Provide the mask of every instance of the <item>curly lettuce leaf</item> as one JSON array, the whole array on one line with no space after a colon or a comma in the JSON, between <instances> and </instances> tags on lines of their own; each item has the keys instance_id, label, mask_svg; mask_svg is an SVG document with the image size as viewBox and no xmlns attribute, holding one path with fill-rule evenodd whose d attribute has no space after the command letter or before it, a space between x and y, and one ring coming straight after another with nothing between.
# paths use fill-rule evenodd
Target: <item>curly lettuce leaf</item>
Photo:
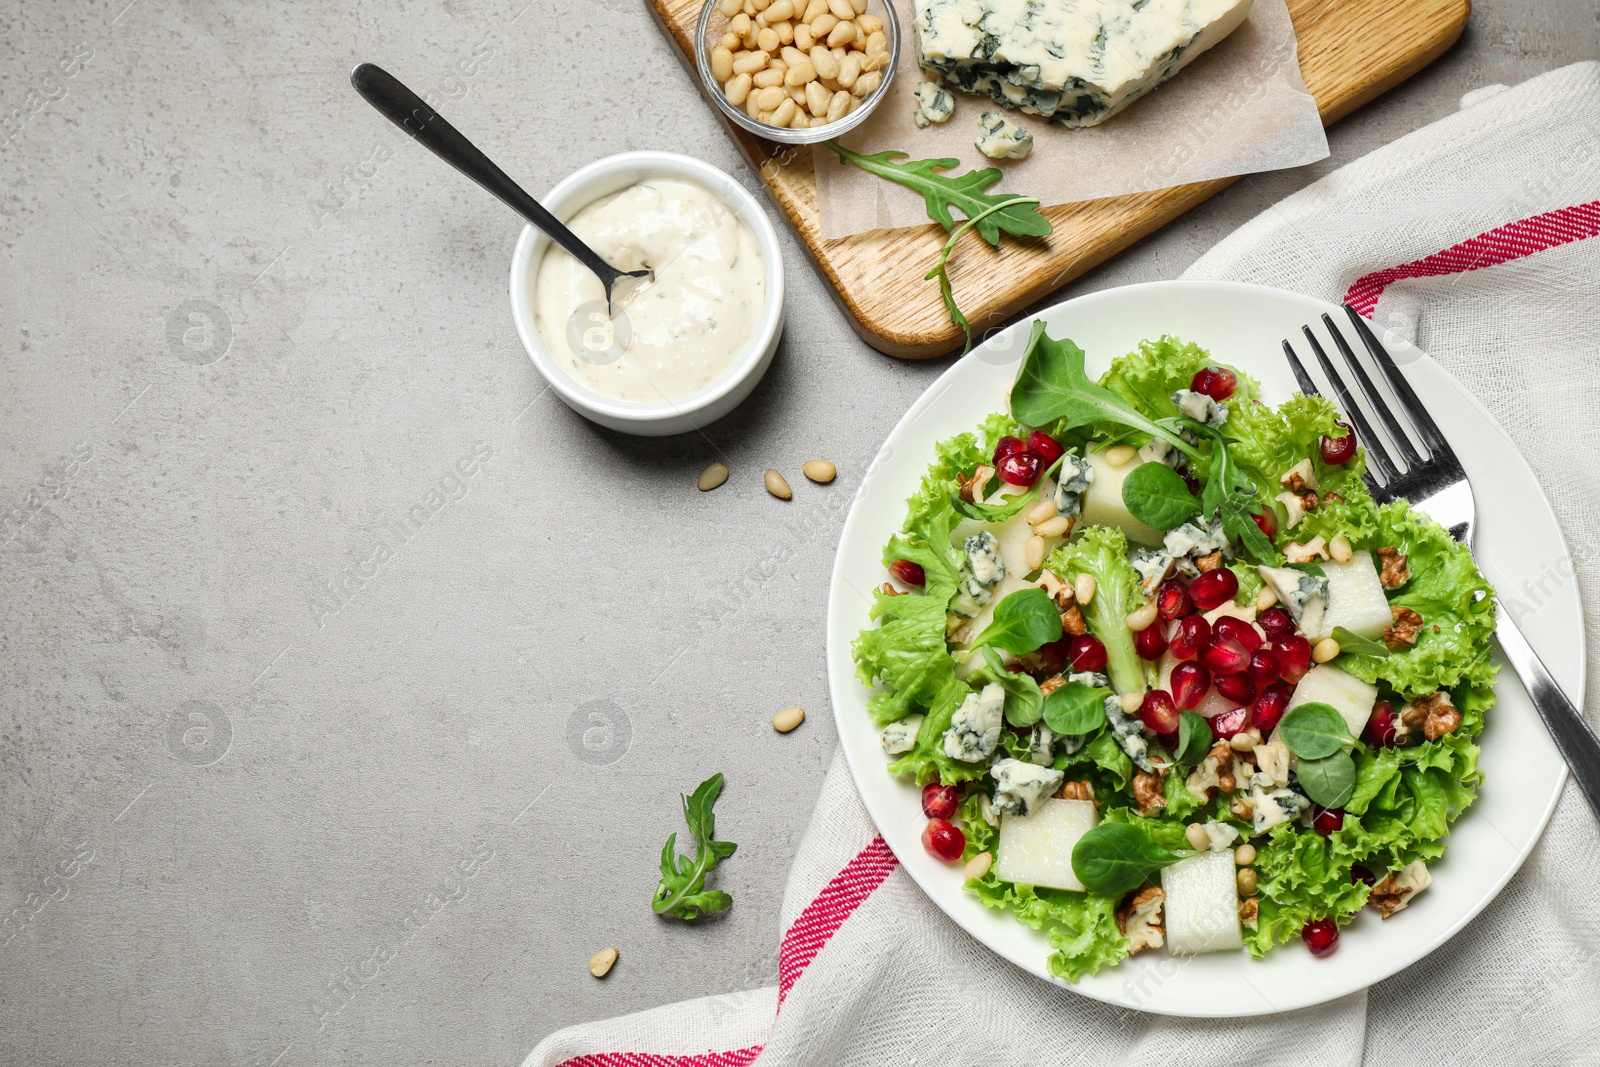
<instances>
[{"instance_id":1,"label":"curly lettuce leaf","mask_svg":"<svg viewBox=\"0 0 1600 1067\"><path fill-rule=\"evenodd\" d=\"M1212 358L1208 351L1195 344L1165 335L1158 339L1142 341L1137 351L1115 359L1098 383L1152 419L1172 418L1177 414L1171 398L1172 393L1189 387L1196 373L1206 366L1228 366ZM1238 377L1238 387L1227 403L1230 410L1229 425L1237 408L1252 407L1260 392L1258 381L1236 368L1229 367Z\"/></svg>"},{"instance_id":2,"label":"curly lettuce leaf","mask_svg":"<svg viewBox=\"0 0 1600 1067\"><path fill-rule=\"evenodd\" d=\"M1320 437L1345 432L1335 425L1339 418L1338 410L1326 399L1296 394L1277 409L1264 405L1243 405L1233 408L1223 431L1231 441L1230 455L1256 485L1260 500L1272 501L1285 490L1279 479L1301 460L1310 458L1322 498L1331 493L1342 500L1324 501L1292 530L1280 529L1276 542L1281 544L1289 540L1305 541L1319 535L1329 538L1342 533L1359 545L1373 533L1373 503L1361 476L1365 468L1365 449L1345 465L1331 466L1321 460Z\"/></svg>"},{"instance_id":3,"label":"curly lettuce leaf","mask_svg":"<svg viewBox=\"0 0 1600 1067\"><path fill-rule=\"evenodd\" d=\"M1410 509L1402 500L1375 509L1375 531L1361 547L1395 547L1408 558L1411 580L1387 596L1391 604L1410 608L1423 617L1423 627L1414 646L1395 650L1385 657L1346 656L1339 659L1340 668L1369 682L1384 682L1409 699L1465 684L1484 689L1492 688L1496 670L1490 659L1490 639L1496 628L1492 589L1477 569L1469 548L1455 541L1443 527Z\"/></svg>"},{"instance_id":4,"label":"curly lettuce leaf","mask_svg":"<svg viewBox=\"0 0 1600 1067\"><path fill-rule=\"evenodd\" d=\"M1126 623L1126 616L1144 603L1138 575L1127 559L1127 539L1120 529L1091 526L1077 539L1059 546L1046 560L1045 567L1067 582L1074 582L1079 574L1087 573L1096 580L1096 593L1083 613L1090 631L1106 645L1108 659L1107 674L1116 693L1138 692L1147 688L1143 662L1137 654L1132 633Z\"/></svg>"},{"instance_id":5,"label":"curly lettuce leaf","mask_svg":"<svg viewBox=\"0 0 1600 1067\"><path fill-rule=\"evenodd\" d=\"M1244 929L1246 946L1258 958L1273 946L1298 936L1306 922L1331 916L1343 925L1364 905L1370 888L1351 878L1352 860L1333 846L1329 839L1296 823L1283 823L1271 830L1266 843L1258 846L1256 866L1260 896L1257 930Z\"/></svg>"},{"instance_id":6,"label":"curly lettuce leaf","mask_svg":"<svg viewBox=\"0 0 1600 1067\"><path fill-rule=\"evenodd\" d=\"M1482 778L1477 766L1479 749L1465 728L1432 742L1409 748L1390 748L1365 751L1357 758L1357 787L1347 806L1346 825L1330 838L1339 853L1379 874L1399 868L1414 859L1432 859L1442 854L1450 824L1473 802ZM1475 706L1475 717L1481 722L1483 702L1492 700L1492 694L1475 692L1460 699Z\"/></svg>"},{"instance_id":7,"label":"curly lettuce leaf","mask_svg":"<svg viewBox=\"0 0 1600 1067\"><path fill-rule=\"evenodd\" d=\"M1012 912L1022 921L1045 934L1053 951L1048 961L1051 973L1070 982L1118 962L1127 956L1129 945L1119 930L1115 918L1117 897L1028 886L999 880L992 866L982 879L968 879L965 886L988 908ZM971 794L962 802L961 813L967 837L966 859L986 851L996 853L1000 834L982 818L976 794Z\"/></svg>"}]
</instances>

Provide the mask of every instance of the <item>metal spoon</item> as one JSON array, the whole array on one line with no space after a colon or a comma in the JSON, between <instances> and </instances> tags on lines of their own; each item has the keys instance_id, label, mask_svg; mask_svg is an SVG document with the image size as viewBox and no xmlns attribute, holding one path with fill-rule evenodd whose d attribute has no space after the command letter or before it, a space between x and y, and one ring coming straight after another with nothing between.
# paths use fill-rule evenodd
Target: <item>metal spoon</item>
<instances>
[{"instance_id":1,"label":"metal spoon","mask_svg":"<svg viewBox=\"0 0 1600 1067\"><path fill-rule=\"evenodd\" d=\"M390 73L371 63L362 63L353 69L350 82L362 97L419 143L488 190L586 266L599 278L605 289L609 308L613 316L639 288L653 280L652 270L621 271L610 265L514 182L444 118Z\"/></svg>"}]
</instances>

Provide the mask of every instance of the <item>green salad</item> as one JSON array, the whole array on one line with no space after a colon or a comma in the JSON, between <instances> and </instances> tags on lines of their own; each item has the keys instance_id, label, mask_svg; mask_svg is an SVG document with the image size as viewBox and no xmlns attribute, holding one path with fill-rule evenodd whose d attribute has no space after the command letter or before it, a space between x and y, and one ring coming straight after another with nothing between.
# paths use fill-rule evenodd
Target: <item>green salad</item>
<instances>
[{"instance_id":1,"label":"green salad","mask_svg":"<svg viewBox=\"0 0 1600 1067\"><path fill-rule=\"evenodd\" d=\"M966 890L1047 935L1052 973L1070 981L1146 949L1184 954L1245 949L1255 956L1298 937L1317 956L1335 951L1341 928L1370 906L1386 921L1411 905L1433 880L1428 868L1481 783L1476 740L1493 700L1493 595L1465 546L1403 502L1376 505L1363 482L1364 451L1329 401L1297 394L1276 409L1261 402L1255 380L1176 337L1145 342L1092 381L1079 348L1035 325L1006 411L941 444L882 560L889 574L852 649L892 773L923 786L924 846L937 858L963 867Z\"/></svg>"}]
</instances>

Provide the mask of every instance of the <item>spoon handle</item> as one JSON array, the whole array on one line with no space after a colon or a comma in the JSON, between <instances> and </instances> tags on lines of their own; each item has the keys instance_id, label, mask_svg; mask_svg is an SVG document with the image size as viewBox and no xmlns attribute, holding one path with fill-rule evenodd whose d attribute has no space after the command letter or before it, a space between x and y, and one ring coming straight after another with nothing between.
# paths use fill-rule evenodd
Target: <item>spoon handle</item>
<instances>
[{"instance_id":1,"label":"spoon handle","mask_svg":"<svg viewBox=\"0 0 1600 1067\"><path fill-rule=\"evenodd\" d=\"M621 273L594 253L587 245L515 183L459 131L395 77L372 63L361 63L351 73L351 84L364 99L419 143L502 200L600 277L609 292L613 280Z\"/></svg>"}]
</instances>

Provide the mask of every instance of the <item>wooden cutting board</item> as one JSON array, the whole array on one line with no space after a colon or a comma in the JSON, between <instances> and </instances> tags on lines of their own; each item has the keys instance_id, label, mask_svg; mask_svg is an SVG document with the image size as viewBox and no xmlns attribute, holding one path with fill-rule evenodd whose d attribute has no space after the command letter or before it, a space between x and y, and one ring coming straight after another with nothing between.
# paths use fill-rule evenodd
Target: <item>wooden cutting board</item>
<instances>
[{"instance_id":1,"label":"wooden cutting board","mask_svg":"<svg viewBox=\"0 0 1600 1067\"><path fill-rule=\"evenodd\" d=\"M948 235L938 225L873 231L830 242L821 238L811 148L778 145L748 135L725 121L726 128L808 249L858 333L873 347L898 358L921 359L946 354L962 344L962 332L950 323L935 283L923 280ZM950 268L951 279L976 337L1238 180L1226 178L1164 189L1042 209L1056 229L1049 237L1023 246L1006 239L998 250L978 241L966 242ZM1471 0L1288 0L1304 81L1317 102L1326 126L1422 70L1456 41L1466 25ZM646 0L675 45L695 83L693 33L704 0Z\"/></svg>"}]
</instances>

